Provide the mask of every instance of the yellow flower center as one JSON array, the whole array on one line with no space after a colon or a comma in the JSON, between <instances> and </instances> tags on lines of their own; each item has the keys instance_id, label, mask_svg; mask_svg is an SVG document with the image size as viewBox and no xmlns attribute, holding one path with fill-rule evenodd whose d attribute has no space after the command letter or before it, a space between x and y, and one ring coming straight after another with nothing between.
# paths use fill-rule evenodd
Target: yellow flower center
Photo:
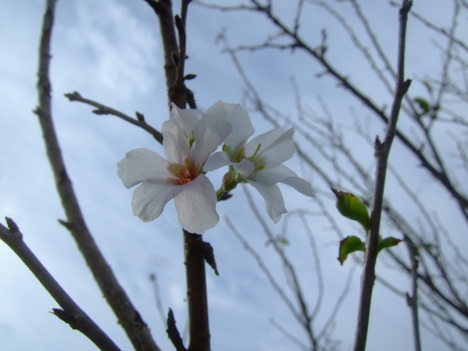
<instances>
[{"instance_id":1,"label":"yellow flower center","mask_svg":"<svg viewBox=\"0 0 468 351\"><path fill-rule=\"evenodd\" d=\"M175 176L174 182L178 185L182 185L192 181L198 177L198 173L194 166L193 162L188 159L184 159L184 164L180 164L174 163L169 165L168 170L171 174Z\"/></svg>"}]
</instances>

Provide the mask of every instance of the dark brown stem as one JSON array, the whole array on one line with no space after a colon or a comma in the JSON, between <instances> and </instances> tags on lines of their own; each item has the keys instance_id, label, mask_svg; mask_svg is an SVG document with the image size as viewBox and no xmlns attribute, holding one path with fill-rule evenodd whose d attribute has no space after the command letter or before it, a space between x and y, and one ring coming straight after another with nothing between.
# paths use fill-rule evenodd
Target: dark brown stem
<instances>
[{"instance_id":1,"label":"dark brown stem","mask_svg":"<svg viewBox=\"0 0 468 351\"><path fill-rule=\"evenodd\" d=\"M186 273L189 326L189 351L210 351L210 336L206 282L205 261L211 257L209 253L208 244L203 241L201 235L190 233L184 230L184 246ZM174 103L180 108L186 107L189 92L185 85L185 75L184 71L186 55L186 33L185 29L189 0L183 0L181 16L175 16L175 26L178 32L179 44L177 45L172 13L172 4L170 0L145 0L154 10L159 19L164 53L166 72L166 79L169 101ZM211 265L216 269L213 258ZM190 104L192 108L195 104Z\"/></svg>"},{"instance_id":2,"label":"dark brown stem","mask_svg":"<svg viewBox=\"0 0 468 351\"><path fill-rule=\"evenodd\" d=\"M410 238L406 236L405 241L407 245L409 253L411 265L411 280L412 284L411 291L411 295L407 294L407 303L409 307L411 312L413 333L414 341L414 351L421 351L421 343L419 323L418 302L418 267L419 263L418 254L418 250L413 243Z\"/></svg>"},{"instance_id":3,"label":"dark brown stem","mask_svg":"<svg viewBox=\"0 0 468 351\"><path fill-rule=\"evenodd\" d=\"M23 262L60 306L63 309L53 309L55 315L70 325L71 328L78 330L94 343L99 349L107 351L120 351L120 349L92 319L82 310L53 277L29 248L23 240L23 235L19 230L16 224L10 219L6 218L9 228L7 228L0 223L0 240L6 243L9 247Z\"/></svg>"},{"instance_id":4,"label":"dark brown stem","mask_svg":"<svg viewBox=\"0 0 468 351\"><path fill-rule=\"evenodd\" d=\"M56 0L48 0L44 17L40 47L37 89L39 102L35 112L38 116L52 170L65 213L67 218L67 222L63 222L72 235L78 247L108 303L113 310L135 349L143 351L159 351L159 348L154 341L147 326L121 286L113 272L95 242L86 224L76 197L71 181L68 176L53 123L51 104L51 84L49 79L50 47Z\"/></svg>"},{"instance_id":5,"label":"dark brown stem","mask_svg":"<svg viewBox=\"0 0 468 351\"><path fill-rule=\"evenodd\" d=\"M171 309L169 309L167 320L167 330L166 330L169 338L173 344L176 350L177 351L187 351L187 350L183 344L183 342L179 332L176 326L176 322L173 313Z\"/></svg>"},{"instance_id":6,"label":"dark brown stem","mask_svg":"<svg viewBox=\"0 0 468 351\"><path fill-rule=\"evenodd\" d=\"M97 102L81 96L82 95L75 91L71 93L66 93L65 96L71 101L78 101L92 106L97 108L92 112L99 115L108 114L113 115L143 129L149 133L161 144L163 139L162 134L157 130L147 123L144 119L143 115L137 112L136 114L137 118L133 118L119 111L107 106Z\"/></svg>"},{"instance_id":7,"label":"dark brown stem","mask_svg":"<svg viewBox=\"0 0 468 351\"><path fill-rule=\"evenodd\" d=\"M371 305L372 295L375 279L375 267L378 253L377 249L379 237L381 218L384 196L385 181L386 177L388 160L392 143L395 137L397 122L401 106L401 102L409 87L411 81L404 79L404 65L406 33L407 16L413 1L403 0L400 12L400 26L397 71L397 79L394 99L391 114L388 123L386 135L383 142L377 137L375 141L375 155L377 160L376 179L371 216L371 227L367 242L367 248L361 284L361 290L358 314L358 320L355 337L354 351L364 351L366 347Z\"/></svg>"},{"instance_id":8,"label":"dark brown stem","mask_svg":"<svg viewBox=\"0 0 468 351\"><path fill-rule=\"evenodd\" d=\"M205 244L202 239L202 235L190 233L184 230L184 247L187 285L187 296L189 320L189 330L190 340L189 351L210 351L210 337L207 294L206 283L205 260Z\"/></svg>"},{"instance_id":9,"label":"dark brown stem","mask_svg":"<svg viewBox=\"0 0 468 351\"><path fill-rule=\"evenodd\" d=\"M158 18L164 54L164 65L168 95L169 102L171 102L170 94L170 90L174 85L176 78L176 64L173 59L173 55L178 53L179 49L178 47L176 33L174 25L174 18L172 8L172 0L143 0L149 4L156 14Z\"/></svg>"}]
</instances>

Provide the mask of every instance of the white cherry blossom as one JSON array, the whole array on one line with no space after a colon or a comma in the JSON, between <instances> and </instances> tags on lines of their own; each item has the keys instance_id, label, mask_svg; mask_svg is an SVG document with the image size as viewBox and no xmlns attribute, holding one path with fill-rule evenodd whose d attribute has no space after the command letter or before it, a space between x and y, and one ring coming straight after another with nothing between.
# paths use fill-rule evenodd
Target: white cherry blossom
<instances>
[{"instance_id":1,"label":"white cherry blossom","mask_svg":"<svg viewBox=\"0 0 468 351\"><path fill-rule=\"evenodd\" d=\"M299 177L283 163L293 157L295 150L293 139L294 129L285 130L281 128L277 128L246 141L252 134L250 119L247 123L244 118L228 118L232 115L226 115L233 127L233 131L223 146L223 151L213 154L205 165L205 170L213 170L230 164L230 171L225 178L229 180L228 191L236 184L231 180L249 183L261 194L265 201L268 214L275 223L279 221L282 214L287 212L282 194L277 183L283 183L293 187L304 195L313 196L313 192L310 183Z\"/></svg>"},{"instance_id":2,"label":"white cherry blossom","mask_svg":"<svg viewBox=\"0 0 468 351\"><path fill-rule=\"evenodd\" d=\"M134 214L144 221L151 221L160 216L167 202L174 198L180 224L187 231L201 234L218 223L219 217L216 211L216 192L211 182L204 173L203 166L208 158L226 138L231 132L232 128L230 124L224 117L225 104L220 101L203 113L197 110L182 110L173 105L170 116L170 120L164 122L162 129L165 159L155 152L141 148L128 152L123 160L118 163L118 174L127 189L139 184L134 192L131 204Z\"/></svg>"}]
</instances>

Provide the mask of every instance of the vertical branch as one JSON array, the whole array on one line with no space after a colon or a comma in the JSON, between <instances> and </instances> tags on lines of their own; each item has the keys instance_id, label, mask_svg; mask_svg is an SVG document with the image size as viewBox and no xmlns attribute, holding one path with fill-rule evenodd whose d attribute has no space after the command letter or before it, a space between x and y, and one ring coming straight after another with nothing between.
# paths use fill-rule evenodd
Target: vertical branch
<instances>
[{"instance_id":1,"label":"vertical branch","mask_svg":"<svg viewBox=\"0 0 468 351\"><path fill-rule=\"evenodd\" d=\"M187 100L187 90L185 86L185 78L184 73L186 54L186 37L185 26L187 15L188 5L191 0L183 0L181 5L182 7L181 16L173 16L172 5L172 0L145 0L155 12L158 18L163 46L166 78L166 84L169 102L174 102L180 108L185 108ZM178 41L176 34L176 27L178 32Z\"/></svg>"},{"instance_id":2,"label":"vertical branch","mask_svg":"<svg viewBox=\"0 0 468 351\"><path fill-rule=\"evenodd\" d=\"M418 251L414 244L410 238L406 236L405 241L407 245L410 257L411 265L411 274L412 288L411 295L407 294L406 296L408 305L411 311L413 333L414 337L414 351L421 351L421 343L419 326L418 305L418 286L417 282L418 278Z\"/></svg>"},{"instance_id":3,"label":"vertical branch","mask_svg":"<svg viewBox=\"0 0 468 351\"><path fill-rule=\"evenodd\" d=\"M174 24L174 18L172 10L172 0L144 0L155 12L158 18L162 42L164 57L164 65L169 103L171 100L169 94L170 89L173 88L176 77L176 63L174 62L173 55L179 51L178 46Z\"/></svg>"},{"instance_id":4,"label":"vertical branch","mask_svg":"<svg viewBox=\"0 0 468 351\"><path fill-rule=\"evenodd\" d=\"M368 237L366 254L361 284L361 290L357 325L355 337L354 351L364 351L366 347L368 328L373 287L375 282L375 268L377 256L377 248L379 239L379 235L386 175L388 160L392 143L396 133L396 127L402 100L404 96L409 88L411 81L404 79L405 48L407 16L411 8L412 4L412 0L402 0L402 6L399 11L400 23L396 89L390 117L388 121L387 131L383 142L377 137L375 141L375 156L377 160L376 173L376 179L371 217L371 229Z\"/></svg>"},{"instance_id":5,"label":"vertical branch","mask_svg":"<svg viewBox=\"0 0 468 351\"><path fill-rule=\"evenodd\" d=\"M189 320L189 334L190 338L189 351L210 351L210 336L209 323L208 306L206 282L205 261L205 244L202 239L202 235L190 233L184 230L184 246L186 273L187 289L187 297Z\"/></svg>"},{"instance_id":6,"label":"vertical branch","mask_svg":"<svg viewBox=\"0 0 468 351\"><path fill-rule=\"evenodd\" d=\"M111 307L136 350L159 351L158 347L152 338L146 324L127 296L95 242L86 224L77 200L71 181L68 176L53 123L51 108L51 84L49 79L50 47L56 0L48 0L44 17L40 45L37 90L38 94L38 105L35 110L39 120L49 160L55 180L57 189L60 196L67 220L61 222L71 233L78 247L108 303Z\"/></svg>"},{"instance_id":7,"label":"vertical branch","mask_svg":"<svg viewBox=\"0 0 468 351\"><path fill-rule=\"evenodd\" d=\"M181 0L181 16L175 16L175 23L172 18L172 2L168 0L145 0L154 10L159 19L165 60L167 89L170 102L174 102L179 108L185 108L188 101L191 108L195 107L193 98L185 85L186 34L185 30L189 0ZM187 295L189 322L189 334L190 338L189 351L211 351L206 281L205 262L207 255L207 243L203 242L201 235L188 232L184 230L184 251L186 271ZM178 46L174 28L174 22L178 33Z\"/></svg>"}]
</instances>

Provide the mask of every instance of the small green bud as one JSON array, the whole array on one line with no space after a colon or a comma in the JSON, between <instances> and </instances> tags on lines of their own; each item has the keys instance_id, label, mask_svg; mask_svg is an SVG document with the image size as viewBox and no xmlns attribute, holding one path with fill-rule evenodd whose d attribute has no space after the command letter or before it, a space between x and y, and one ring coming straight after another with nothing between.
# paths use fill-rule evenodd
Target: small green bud
<instances>
[{"instance_id":1,"label":"small green bud","mask_svg":"<svg viewBox=\"0 0 468 351\"><path fill-rule=\"evenodd\" d=\"M354 194L348 193L331 188L337 198L336 206L339 211L343 216L358 222L362 225L367 234L370 230L370 218L366 207Z\"/></svg>"},{"instance_id":2,"label":"small green bud","mask_svg":"<svg viewBox=\"0 0 468 351\"><path fill-rule=\"evenodd\" d=\"M224 192L228 192L236 188L237 184L241 181L238 173L233 171L225 174L223 178L223 188Z\"/></svg>"}]
</instances>

